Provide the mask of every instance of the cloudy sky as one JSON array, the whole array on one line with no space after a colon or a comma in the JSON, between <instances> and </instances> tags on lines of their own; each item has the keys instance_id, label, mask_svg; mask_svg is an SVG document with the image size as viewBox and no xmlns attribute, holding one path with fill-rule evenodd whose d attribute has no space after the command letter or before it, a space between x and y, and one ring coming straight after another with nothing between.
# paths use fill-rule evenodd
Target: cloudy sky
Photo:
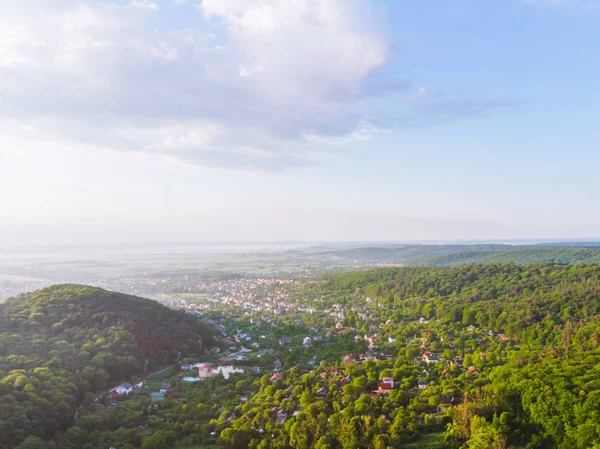
<instances>
[{"instance_id":1,"label":"cloudy sky","mask_svg":"<svg viewBox=\"0 0 600 449\"><path fill-rule=\"evenodd\" d=\"M600 238L599 174L600 152L600 0L221 0L22 0L0 4L0 243L92 243L193 240L228 240L393 241L510 238Z\"/></svg>"}]
</instances>

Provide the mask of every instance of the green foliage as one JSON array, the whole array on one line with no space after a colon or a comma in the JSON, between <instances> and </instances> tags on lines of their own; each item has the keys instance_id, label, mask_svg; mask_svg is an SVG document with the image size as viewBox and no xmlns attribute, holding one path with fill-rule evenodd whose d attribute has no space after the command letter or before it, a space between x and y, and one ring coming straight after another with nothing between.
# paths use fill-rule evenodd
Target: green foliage
<instances>
[{"instance_id":1,"label":"green foliage","mask_svg":"<svg viewBox=\"0 0 600 449\"><path fill-rule=\"evenodd\" d=\"M326 362L314 371L299 377L290 372L283 379L272 384L264 378L258 393L252 397L222 436L223 446L233 448L240 444L253 448L295 447L370 448L431 447L453 449L553 448L576 449L600 447L600 386L598 382L600 361L600 267L592 265L569 266L542 264L524 266L495 264L454 268L418 268L382 269L336 275L308 284L300 296L317 299L320 309L337 317L343 315L343 327L335 338L339 341L376 332L380 350L393 349L394 356L381 359L371 355L361 362L345 365L333 358L327 360L341 372L332 375ZM373 392L382 377L392 377L397 385L388 396L379 396ZM420 355L426 350L437 352L441 363L425 364ZM427 389L417 390L417 379L426 379ZM455 405L444 405L443 399L459 398ZM256 436L257 429L264 429L267 436ZM331 329L335 320L321 322ZM387 344L388 335L400 343ZM341 384L348 374L352 380ZM437 435L431 440L421 435ZM286 414L283 425L278 419ZM462 365L450 363L462 359Z\"/></svg>"},{"instance_id":2,"label":"green foliage","mask_svg":"<svg viewBox=\"0 0 600 449\"><path fill-rule=\"evenodd\" d=\"M201 353L204 347L212 345L212 333L193 318L152 301L84 286L60 285L11 299L0 305L0 448L12 448L20 445L33 445L38 437L49 441L61 433L64 446L80 449L88 438L81 435L82 430L74 426L76 409L85 403L90 408L97 393L134 375L142 375L155 367L169 364L182 357Z\"/></svg>"}]
</instances>

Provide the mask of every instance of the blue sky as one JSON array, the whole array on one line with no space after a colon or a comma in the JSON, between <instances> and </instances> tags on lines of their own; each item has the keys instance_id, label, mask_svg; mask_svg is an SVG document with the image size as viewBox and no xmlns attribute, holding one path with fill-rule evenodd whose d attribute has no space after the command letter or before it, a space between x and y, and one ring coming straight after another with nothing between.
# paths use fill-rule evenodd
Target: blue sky
<instances>
[{"instance_id":1,"label":"blue sky","mask_svg":"<svg viewBox=\"0 0 600 449\"><path fill-rule=\"evenodd\" d=\"M600 237L600 214L594 206L600 180L596 173L599 161L600 57L600 2L589 0L400 1L340 0L124 0L109 5L101 1L30 0L0 6L0 188L5 192L0 210L0 243L101 243L168 240L330 240L385 241Z\"/></svg>"}]
</instances>

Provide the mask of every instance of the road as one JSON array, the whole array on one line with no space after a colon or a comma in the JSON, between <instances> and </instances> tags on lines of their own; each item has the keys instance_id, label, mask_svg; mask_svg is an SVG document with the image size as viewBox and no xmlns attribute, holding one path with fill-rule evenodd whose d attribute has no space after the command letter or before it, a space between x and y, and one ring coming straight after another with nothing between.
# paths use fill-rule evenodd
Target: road
<instances>
[{"instance_id":1,"label":"road","mask_svg":"<svg viewBox=\"0 0 600 449\"><path fill-rule=\"evenodd\" d=\"M173 368L174 367L179 365L179 362L162 369L154 372L147 375L143 378L141 378L136 382L138 383L142 381L147 381L152 378L156 375L167 371ZM95 401L96 402L103 396L107 394L118 385L114 385L116 386L111 387L108 389L97 394Z\"/></svg>"}]
</instances>

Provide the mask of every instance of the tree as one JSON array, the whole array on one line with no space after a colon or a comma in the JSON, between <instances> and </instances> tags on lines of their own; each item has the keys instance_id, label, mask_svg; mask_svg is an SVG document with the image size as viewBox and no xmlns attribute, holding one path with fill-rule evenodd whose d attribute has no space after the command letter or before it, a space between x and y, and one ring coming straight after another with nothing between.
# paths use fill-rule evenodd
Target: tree
<instances>
[{"instance_id":1,"label":"tree","mask_svg":"<svg viewBox=\"0 0 600 449\"><path fill-rule=\"evenodd\" d=\"M48 449L48 445L41 439L39 437L33 436L29 436L15 449Z\"/></svg>"}]
</instances>

